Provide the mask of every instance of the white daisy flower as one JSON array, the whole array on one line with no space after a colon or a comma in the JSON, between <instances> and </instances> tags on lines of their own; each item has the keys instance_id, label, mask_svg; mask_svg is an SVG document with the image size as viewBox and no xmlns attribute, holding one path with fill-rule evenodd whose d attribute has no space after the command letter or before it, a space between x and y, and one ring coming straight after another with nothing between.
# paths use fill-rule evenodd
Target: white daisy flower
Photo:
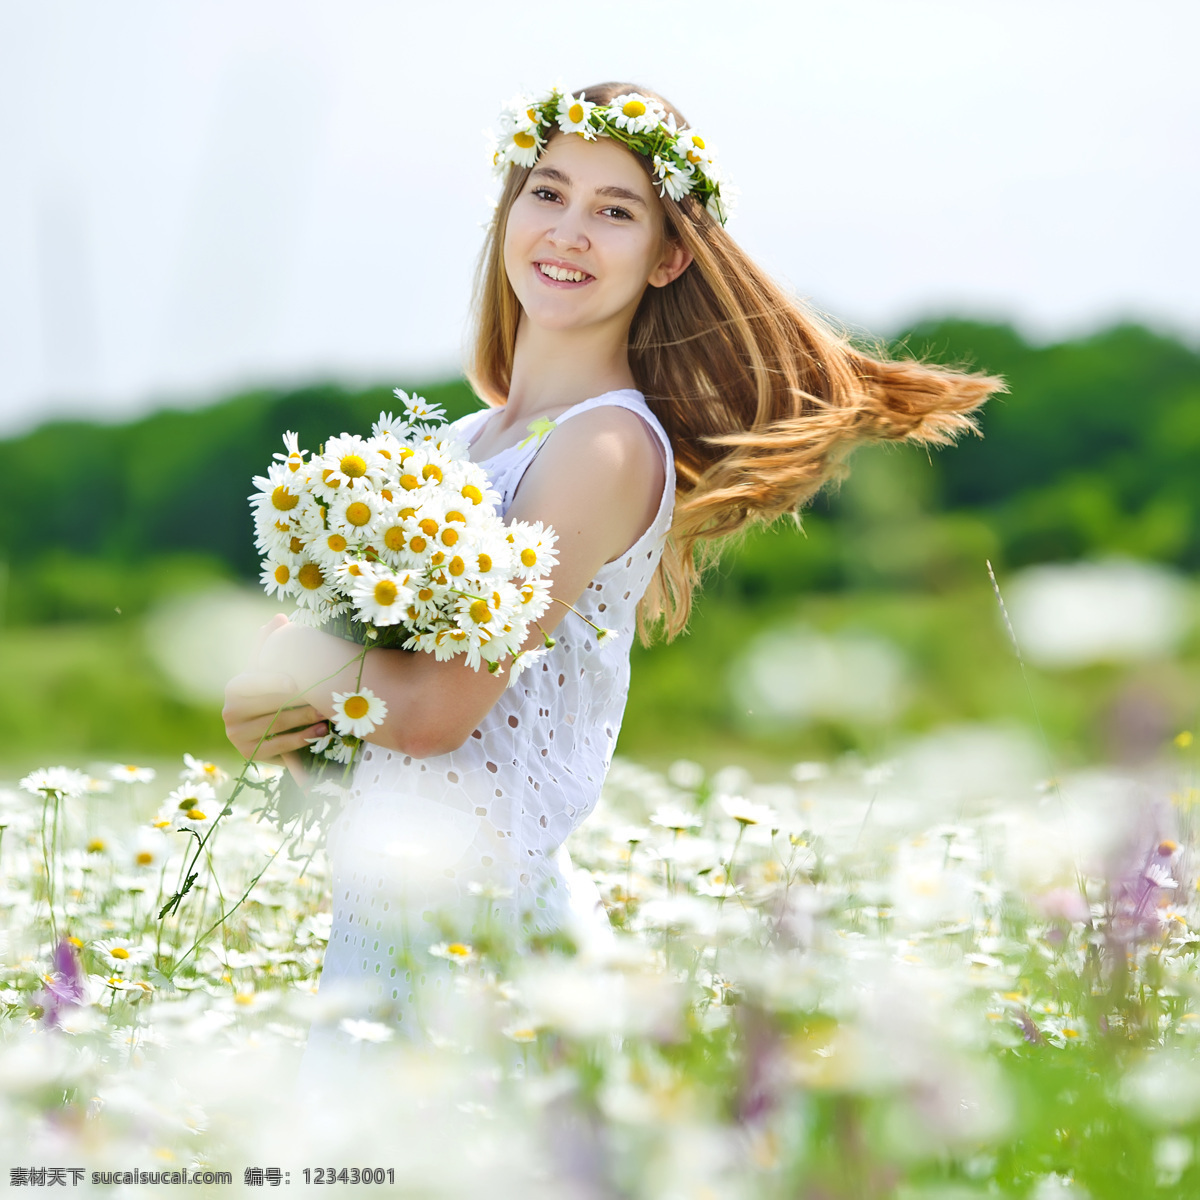
<instances>
[{"instance_id":1,"label":"white daisy flower","mask_svg":"<svg viewBox=\"0 0 1200 1200\"><path fill-rule=\"evenodd\" d=\"M269 558L263 560L260 572L260 584L269 596L281 598L290 598L295 596L300 586L295 577L294 559L291 564L285 560Z\"/></svg>"},{"instance_id":2,"label":"white daisy flower","mask_svg":"<svg viewBox=\"0 0 1200 1200\"><path fill-rule=\"evenodd\" d=\"M675 832L679 832L694 828L700 828L703 824L703 818L697 814L677 805L667 804L659 807L649 818L650 823Z\"/></svg>"},{"instance_id":3,"label":"white daisy flower","mask_svg":"<svg viewBox=\"0 0 1200 1200\"><path fill-rule=\"evenodd\" d=\"M283 438L286 454L274 453L273 458L284 464L290 472L294 473L300 470L304 465L304 456L309 452L300 450L298 446L298 434L293 431L285 431Z\"/></svg>"},{"instance_id":4,"label":"white daisy flower","mask_svg":"<svg viewBox=\"0 0 1200 1200\"><path fill-rule=\"evenodd\" d=\"M512 686L523 672L531 667L535 666L537 662L550 651L546 646L541 646L519 652L513 656L509 668L509 686Z\"/></svg>"},{"instance_id":5,"label":"white daisy flower","mask_svg":"<svg viewBox=\"0 0 1200 1200\"><path fill-rule=\"evenodd\" d=\"M590 122L591 114L596 104L585 99L568 94L560 99L557 112L557 123L562 132L579 134L592 141L597 135Z\"/></svg>"},{"instance_id":6,"label":"white daisy flower","mask_svg":"<svg viewBox=\"0 0 1200 1200\"><path fill-rule=\"evenodd\" d=\"M368 441L357 435L344 434L330 439L326 444L323 454L312 463L313 468L319 472L322 483L326 488L335 489L344 487L356 491L369 486L382 483L386 476L387 460L382 458Z\"/></svg>"},{"instance_id":7,"label":"white daisy flower","mask_svg":"<svg viewBox=\"0 0 1200 1200\"><path fill-rule=\"evenodd\" d=\"M275 463L268 470L267 476L255 476L253 482L258 490L249 497L255 517L269 523L284 518L292 521L298 514L299 509L314 502L307 489L307 480L299 473L293 474L285 464Z\"/></svg>"},{"instance_id":8,"label":"white daisy flower","mask_svg":"<svg viewBox=\"0 0 1200 1200\"><path fill-rule=\"evenodd\" d=\"M516 613L520 620L528 624L538 620L549 607L552 601L551 592L551 581L547 578L537 578L523 581L518 588Z\"/></svg>"},{"instance_id":9,"label":"white daisy flower","mask_svg":"<svg viewBox=\"0 0 1200 1200\"><path fill-rule=\"evenodd\" d=\"M334 693L332 698L334 710L329 719L339 735L365 738L387 717L387 703L369 689L361 688L354 692Z\"/></svg>"},{"instance_id":10,"label":"white daisy flower","mask_svg":"<svg viewBox=\"0 0 1200 1200\"><path fill-rule=\"evenodd\" d=\"M128 854L127 861L130 867L137 871L153 870L161 866L168 854L169 847L164 840L163 830L142 827L137 831L134 843Z\"/></svg>"},{"instance_id":11,"label":"white daisy flower","mask_svg":"<svg viewBox=\"0 0 1200 1200\"><path fill-rule=\"evenodd\" d=\"M379 419L372 426L372 436L381 439L391 438L398 443L404 443L409 436L411 425L407 417L403 414L395 416L390 412L381 411ZM407 400L407 394L398 389L394 389L397 397Z\"/></svg>"},{"instance_id":12,"label":"white daisy flower","mask_svg":"<svg viewBox=\"0 0 1200 1200\"><path fill-rule=\"evenodd\" d=\"M514 572L521 578L528 579L547 574L558 562L554 549L556 538L553 530L539 522L513 522L510 526L510 532L516 551L517 562Z\"/></svg>"},{"instance_id":13,"label":"white daisy flower","mask_svg":"<svg viewBox=\"0 0 1200 1200\"><path fill-rule=\"evenodd\" d=\"M211 784L219 784L228 778L227 773L214 763L196 758L186 752L183 756L184 766L180 778L190 782L207 782Z\"/></svg>"},{"instance_id":14,"label":"white daisy flower","mask_svg":"<svg viewBox=\"0 0 1200 1200\"><path fill-rule=\"evenodd\" d=\"M357 577L350 598L361 620L380 626L394 625L405 619L407 607L413 596L413 588L409 586L409 574L399 575L375 565L364 567L361 575Z\"/></svg>"},{"instance_id":15,"label":"white daisy flower","mask_svg":"<svg viewBox=\"0 0 1200 1200\"><path fill-rule=\"evenodd\" d=\"M344 489L330 504L328 512L328 523L330 531L341 533L351 544L360 544L374 535L374 524L382 514L387 502L374 492L363 489Z\"/></svg>"},{"instance_id":16,"label":"white daisy flower","mask_svg":"<svg viewBox=\"0 0 1200 1200\"><path fill-rule=\"evenodd\" d=\"M136 943L124 938L114 938L92 942L91 948L104 964L104 970L119 969L137 964L146 960L150 954Z\"/></svg>"},{"instance_id":17,"label":"white daisy flower","mask_svg":"<svg viewBox=\"0 0 1200 1200\"><path fill-rule=\"evenodd\" d=\"M166 796L163 807L164 814L172 816L177 812L190 810L197 807L210 809L217 806L217 798L214 786L206 780L191 779L182 783Z\"/></svg>"},{"instance_id":18,"label":"white daisy flower","mask_svg":"<svg viewBox=\"0 0 1200 1200\"><path fill-rule=\"evenodd\" d=\"M85 773L63 767L56 767L34 771L21 779L18 786L28 793L36 795L45 795L52 792L64 797L75 797L83 794L88 788L89 778Z\"/></svg>"},{"instance_id":19,"label":"white daisy flower","mask_svg":"<svg viewBox=\"0 0 1200 1200\"><path fill-rule=\"evenodd\" d=\"M465 963L472 961L477 956L473 947L469 944L458 942L445 943L440 942L430 946L428 952L431 956L452 962Z\"/></svg>"},{"instance_id":20,"label":"white daisy flower","mask_svg":"<svg viewBox=\"0 0 1200 1200\"><path fill-rule=\"evenodd\" d=\"M300 560L295 572L295 580L300 586L293 594L298 604L303 607L315 610L337 603L338 597L331 584L332 574L313 557L305 557Z\"/></svg>"},{"instance_id":21,"label":"white daisy flower","mask_svg":"<svg viewBox=\"0 0 1200 1200\"><path fill-rule=\"evenodd\" d=\"M156 771L152 768L139 766L132 764L120 764L109 768L108 777L116 782L139 783L150 783L156 778Z\"/></svg>"},{"instance_id":22,"label":"white daisy flower","mask_svg":"<svg viewBox=\"0 0 1200 1200\"><path fill-rule=\"evenodd\" d=\"M779 820L777 813L766 805L756 804L741 796L721 796L718 801L726 814L743 826L760 824L770 828L777 827Z\"/></svg>"},{"instance_id":23,"label":"white daisy flower","mask_svg":"<svg viewBox=\"0 0 1200 1200\"><path fill-rule=\"evenodd\" d=\"M677 133L675 144L676 151L692 165L704 171L706 166L712 163L712 154L708 151L705 140L696 131L689 128L685 128Z\"/></svg>"},{"instance_id":24,"label":"white daisy flower","mask_svg":"<svg viewBox=\"0 0 1200 1200\"><path fill-rule=\"evenodd\" d=\"M631 134L650 132L665 121L667 115L665 110L659 102L635 92L622 95L613 99L608 106L609 119L619 128Z\"/></svg>"},{"instance_id":25,"label":"white daisy flower","mask_svg":"<svg viewBox=\"0 0 1200 1200\"><path fill-rule=\"evenodd\" d=\"M662 190L674 200L678 201L691 192L695 185L694 171L689 167L682 167L670 158L656 155L653 160L654 168Z\"/></svg>"},{"instance_id":26,"label":"white daisy flower","mask_svg":"<svg viewBox=\"0 0 1200 1200\"><path fill-rule=\"evenodd\" d=\"M172 819L172 827L178 831L191 831L203 837L214 824L219 814L221 806L215 803L203 808L196 806L186 809L177 809Z\"/></svg>"},{"instance_id":27,"label":"white daisy flower","mask_svg":"<svg viewBox=\"0 0 1200 1200\"><path fill-rule=\"evenodd\" d=\"M310 739L311 750L316 754L324 756L327 760L342 764L349 764L353 759L356 746L349 744L336 734L330 734L318 739Z\"/></svg>"},{"instance_id":28,"label":"white daisy flower","mask_svg":"<svg viewBox=\"0 0 1200 1200\"><path fill-rule=\"evenodd\" d=\"M733 211L737 195L737 191L730 184L722 183L719 192L715 191L709 196L705 206L710 216L723 225L727 223Z\"/></svg>"},{"instance_id":29,"label":"white daisy flower","mask_svg":"<svg viewBox=\"0 0 1200 1200\"><path fill-rule=\"evenodd\" d=\"M444 408L439 405L431 403L424 398L414 393L411 397L401 389L396 388L393 394L404 405L407 417L410 423L417 421L436 422L445 420L446 414Z\"/></svg>"}]
</instances>

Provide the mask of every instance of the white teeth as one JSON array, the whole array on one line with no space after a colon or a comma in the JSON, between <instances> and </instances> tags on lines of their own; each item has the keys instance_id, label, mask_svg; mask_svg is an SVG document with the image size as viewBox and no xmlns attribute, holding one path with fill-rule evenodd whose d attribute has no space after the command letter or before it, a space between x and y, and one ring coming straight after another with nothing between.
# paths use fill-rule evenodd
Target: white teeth
<instances>
[{"instance_id":1,"label":"white teeth","mask_svg":"<svg viewBox=\"0 0 1200 1200\"><path fill-rule=\"evenodd\" d=\"M560 281L567 281L582 282L586 276L583 271L565 269L539 262L538 266L541 272L550 278Z\"/></svg>"}]
</instances>

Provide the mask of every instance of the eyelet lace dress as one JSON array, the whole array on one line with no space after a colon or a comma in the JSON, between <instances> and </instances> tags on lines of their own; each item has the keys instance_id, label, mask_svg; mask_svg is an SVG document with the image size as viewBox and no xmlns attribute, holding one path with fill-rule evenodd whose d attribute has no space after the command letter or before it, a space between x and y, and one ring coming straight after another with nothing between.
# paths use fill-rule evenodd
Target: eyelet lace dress
<instances>
[{"instance_id":1,"label":"eyelet lace dress","mask_svg":"<svg viewBox=\"0 0 1200 1200\"><path fill-rule=\"evenodd\" d=\"M627 697L636 607L657 568L673 513L675 478L669 440L639 391L621 390L591 398L562 413L555 426L604 405L635 412L658 439L665 466L665 486L655 518L625 554L603 566L575 605L582 614L613 633L601 641L582 619L569 612L555 631L556 645L507 689L462 747L446 754L423 759L365 744L343 809L329 831L328 848L333 884L332 926L320 986L321 993L355 990L360 1000L353 1013L392 1023L415 1038L442 990L450 991L450 971L428 948L439 942L468 942L484 922L505 927L516 937L545 933L581 919L608 924L591 879L571 866L563 842L594 808L610 763ZM525 472L552 433L500 452L482 463L508 510ZM490 412L484 410L454 423L460 438L473 441ZM315 1026L310 1041L339 1037L334 1029Z\"/></svg>"}]
</instances>

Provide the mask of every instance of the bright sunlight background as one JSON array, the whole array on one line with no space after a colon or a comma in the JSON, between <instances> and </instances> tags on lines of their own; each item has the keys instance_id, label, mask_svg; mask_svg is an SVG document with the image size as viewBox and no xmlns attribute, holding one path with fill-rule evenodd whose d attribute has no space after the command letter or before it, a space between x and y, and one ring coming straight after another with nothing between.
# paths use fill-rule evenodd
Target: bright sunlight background
<instances>
[{"instance_id":1,"label":"bright sunlight background","mask_svg":"<svg viewBox=\"0 0 1200 1200\"><path fill-rule=\"evenodd\" d=\"M660 88L710 137L744 195L733 233L776 274L838 316L884 332L934 310L1013 318L1039 336L1064 335L1122 316L1194 332L1200 323L1194 214L1200 201L1195 144L1200 101L1191 58L1200 24L1195 6L1173 0L1137 7L1105 2L877 0L564 6L540 13L474 0L452 5L264 0L163 5L140 0L99 7L57 0L27 6L4 0L0 16L0 434L19 431L54 413L122 415L164 403L195 403L252 380L436 378L455 374L471 271L491 188L481 133L515 90L627 77Z\"/></svg>"}]
</instances>

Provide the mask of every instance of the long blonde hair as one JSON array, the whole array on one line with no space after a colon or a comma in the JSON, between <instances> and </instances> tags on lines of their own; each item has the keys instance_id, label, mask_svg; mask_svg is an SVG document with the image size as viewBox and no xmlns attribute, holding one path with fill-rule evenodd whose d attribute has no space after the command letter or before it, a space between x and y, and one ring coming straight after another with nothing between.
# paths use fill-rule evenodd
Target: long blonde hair
<instances>
[{"instance_id":1,"label":"long blonde hair","mask_svg":"<svg viewBox=\"0 0 1200 1200\"><path fill-rule=\"evenodd\" d=\"M673 525L657 572L638 610L643 641L661 623L669 640L685 628L701 575L735 534L796 511L828 482L844 475L847 453L862 442L896 439L943 445L976 426L969 414L1005 385L999 378L866 351L853 345L846 334L774 283L691 195L678 201L662 196L666 239L682 244L693 255L691 265L666 288L647 287L632 322L628 340L629 361L636 383L671 439L678 479ZM503 246L508 213L525 185L530 170L512 166L503 188L479 263L467 376L477 393L490 404L504 404L510 387L520 306L503 267ZM574 92L602 105L623 92L636 91L660 100L681 128L687 125L681 113L656 93L638 85L608 82ZM650 174L650 161L630 151Z\"/></svg>"}]
</instances>

